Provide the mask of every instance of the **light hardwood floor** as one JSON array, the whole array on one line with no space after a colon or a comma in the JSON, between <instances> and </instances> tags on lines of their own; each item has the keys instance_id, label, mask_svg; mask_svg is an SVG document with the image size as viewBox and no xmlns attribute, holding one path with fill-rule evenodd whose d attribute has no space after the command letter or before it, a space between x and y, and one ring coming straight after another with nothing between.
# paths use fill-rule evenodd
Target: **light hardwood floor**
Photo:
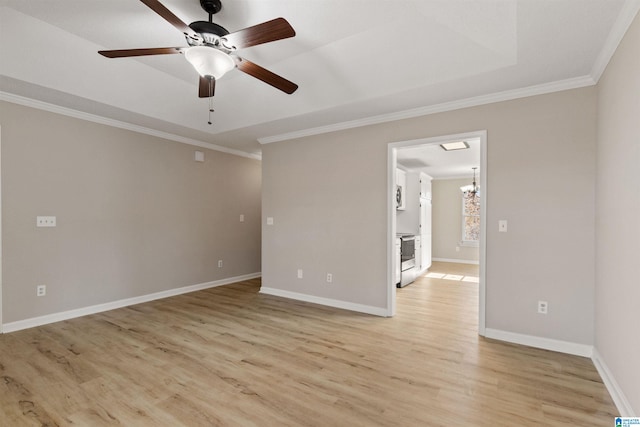
<instances>
[{"instance_id":1,"label":"light hardwood floor","mask_svg":"<svg viewBox=\"0 0 640 427\"><path fill-rule=\"evenodd\" d=\"M486 340L477 336L477 283L433 278L423 278L398 291L398 315L387 319L258 294L260 283L257 279L121 309L0 336L0 426L10 426L343 426L612 426L616 410L590 359ZM435 263L431 270L474 277L474 266Z\"/></svg>"}]
</instances>

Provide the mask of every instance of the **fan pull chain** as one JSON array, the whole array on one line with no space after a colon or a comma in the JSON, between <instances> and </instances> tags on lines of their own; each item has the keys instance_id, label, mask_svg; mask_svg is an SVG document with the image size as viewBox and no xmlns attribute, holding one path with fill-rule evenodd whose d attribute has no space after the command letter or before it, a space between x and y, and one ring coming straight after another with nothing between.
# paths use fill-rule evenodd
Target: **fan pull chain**
<instances>
[{"instance_id":1,"label":"fan pull chain","mask_svg":"<svg viewBox=\"0 0 640 427\"><path fill-rule=\"evenodd\" d=\"M208 124L212 126L212 113L214 112L213 105L213 85L212 83L213 81L210 77L209 82L209 113L208 111L209 117Z\"/></svg>"}]
</instances>

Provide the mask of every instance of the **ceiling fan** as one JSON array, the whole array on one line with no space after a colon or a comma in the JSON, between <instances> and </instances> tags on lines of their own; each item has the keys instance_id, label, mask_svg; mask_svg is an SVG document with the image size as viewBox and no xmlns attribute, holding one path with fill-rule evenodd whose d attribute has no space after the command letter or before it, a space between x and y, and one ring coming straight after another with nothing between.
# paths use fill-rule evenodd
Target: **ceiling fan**
<instances>
[{"instance_id":1,"label":"ceiling fan","mask_svg":"<svg viewBox=\"0 0 640 427\"><path fill-rule=\"evenodd\" d=\"M184 54L186 58L200 74L198 95L202 98L209 98L214 96L216 81L229 71L235 68L264 82L288 94L295 92L298 86L294 83L258 65L235 54L236 50L296 36L295 31L284 18L278 18L231 33L221 26L212 22L212 16L222 9L221 0L200 0L201 7L210 15L208 21L196 21L187 25L157 0L139 0L184 34L189 47L172 47L108 50L102 50L97 53L109 58L115 58L172 54Z\"/></svg>"}]
</instances>

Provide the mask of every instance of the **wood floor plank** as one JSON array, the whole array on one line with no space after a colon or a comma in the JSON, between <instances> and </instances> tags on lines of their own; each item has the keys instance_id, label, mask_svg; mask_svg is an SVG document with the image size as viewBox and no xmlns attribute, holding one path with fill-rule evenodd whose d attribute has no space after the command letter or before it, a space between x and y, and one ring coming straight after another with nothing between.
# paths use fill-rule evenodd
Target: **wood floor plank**
<instances>
[{"instance_id":1,"label":"wood floor plank","mask_svg":"<svg viewBox=\"0 0 640 427\"><path fill-rule=\"evenodd\" d=\"M260 294L259 278L0 336L0 425L21 426L280 426L441 426L446 425L499 426L609 426L617 412L590 359L485 339L477 335L477 266L435 262L430 271L434 277L423 277L397 292L397 316L387 319Z\"/></svg>"}]
</instances>

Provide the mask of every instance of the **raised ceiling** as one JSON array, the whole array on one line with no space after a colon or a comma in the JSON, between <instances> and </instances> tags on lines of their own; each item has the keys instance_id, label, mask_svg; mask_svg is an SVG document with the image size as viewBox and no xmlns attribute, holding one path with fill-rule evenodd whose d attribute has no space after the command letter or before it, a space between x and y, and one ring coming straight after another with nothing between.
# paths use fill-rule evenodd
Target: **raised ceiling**
<instances>
[{"instance_id":1,"label":"raised ceiling","mask_svg":"<svg viewBox=\"0 0 640 427\"><path fill-rule=\"evenodd\" d=\"M532 87L544 91L589 85L596 81L640 5L636 0L223 0L223 9L213 19L231 32L278 17L285 17L297 32L296 37L242 50L242 56L271 70L298 84L300 89L290 96L236 70L223 77L216 86L213 125L207 125L208 100L197 98L197 74L181 54L143 58L107 59L97 54L97 50L186 45L183 35L138 0L0 0L0 99L54 105L187 142L221 147L257 155L260 151L259 141L277 140L279 135L299 135L403 115L407 111L417 114L439 106L464 104L465 100L491 100L495 94L527 94ZM186 23L208 19L197 0L162 0L163 4Z\"/></svg>"}]
</instances>

